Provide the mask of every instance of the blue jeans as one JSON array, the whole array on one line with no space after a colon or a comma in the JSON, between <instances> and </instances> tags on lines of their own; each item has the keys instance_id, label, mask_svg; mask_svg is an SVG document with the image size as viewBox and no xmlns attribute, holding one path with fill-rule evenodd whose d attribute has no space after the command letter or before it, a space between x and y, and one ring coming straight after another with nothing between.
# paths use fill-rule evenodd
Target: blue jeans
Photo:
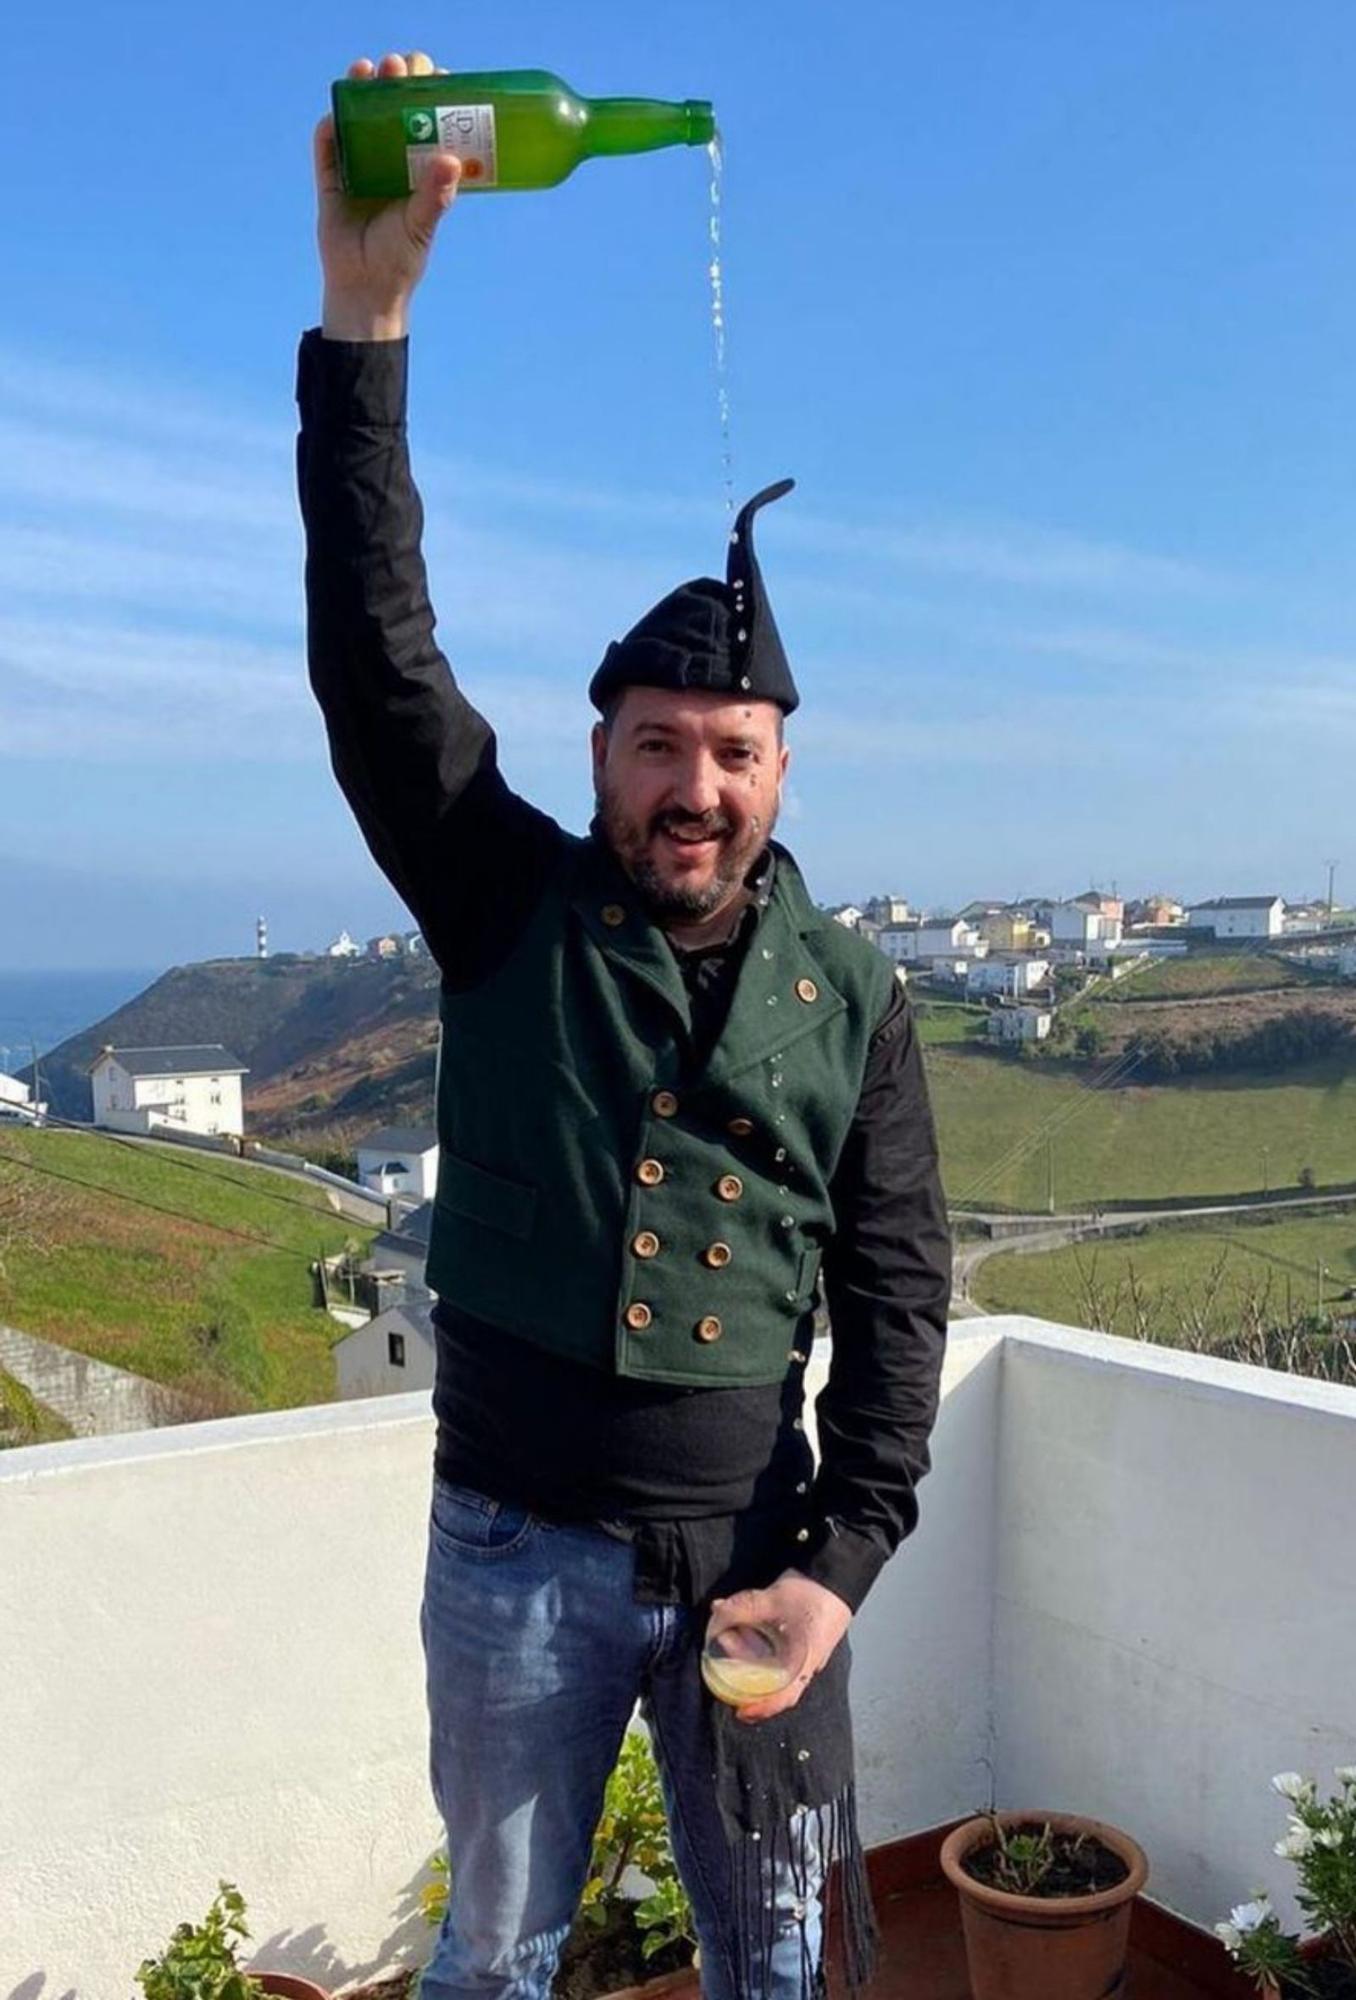
<instances>
[{"instance_id":1,"label":"blue jeans","mask_svg":"<svg viewBox=\"0 0 1356 2000\"><path fill-rule=\"evenodd\" d=\"M681 1606L636 1604L633 1594L634 1552L628 1543L597 1528L558 1525L435 1478L421 1624L426 1661L432 1788L447 1830L452 1886L449 1908L420 1988L421 2000L545 2000L583 1888L604 1789L638 1698L654 1744L679 1872L694 1909L704 2000L735 2000L731 1858L716 1803L703 1716L697 1621ZM792 2000L802 1990L801 1908L811 1957L818 1957L822 1884L779 1879L770 2000Z\"/></svg>"}]
</instances>

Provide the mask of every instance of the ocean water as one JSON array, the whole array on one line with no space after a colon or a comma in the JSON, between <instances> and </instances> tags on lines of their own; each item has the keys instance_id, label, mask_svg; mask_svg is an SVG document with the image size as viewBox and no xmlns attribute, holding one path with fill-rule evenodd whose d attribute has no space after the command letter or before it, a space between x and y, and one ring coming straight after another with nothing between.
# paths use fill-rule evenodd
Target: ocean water
<instances>
[{"instance_id":1,"label":"ocean water","mask_svg":"<svg viewBox=\"0 0 1356 2000\"><path fill-rule=\"evenodd\" d=\"M156 969L32 971L14 972L0 969L0 1070L11 1073L31 1063L34 1044L40 1056L74 1034L90 1027L147 988L160 974Z\"/></svg>"}]
</instances>

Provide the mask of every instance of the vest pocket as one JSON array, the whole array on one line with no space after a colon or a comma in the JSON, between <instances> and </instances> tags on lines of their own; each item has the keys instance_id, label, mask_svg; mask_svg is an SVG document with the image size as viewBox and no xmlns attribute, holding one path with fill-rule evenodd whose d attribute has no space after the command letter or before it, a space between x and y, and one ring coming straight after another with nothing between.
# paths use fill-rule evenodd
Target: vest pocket
<instances>
[{"instance_id":1,"label":"vest pocket","mask_svg":"<svg viewBox=\"0 0 1356 2000\"><path fill-rule=\"evenodd\" d=\"M445 1151L441 1152L435 1204L468 1219L524 1240L531 1234L538 1195L537 1188L510 1180Z\"/></svg>"}]
</instances>

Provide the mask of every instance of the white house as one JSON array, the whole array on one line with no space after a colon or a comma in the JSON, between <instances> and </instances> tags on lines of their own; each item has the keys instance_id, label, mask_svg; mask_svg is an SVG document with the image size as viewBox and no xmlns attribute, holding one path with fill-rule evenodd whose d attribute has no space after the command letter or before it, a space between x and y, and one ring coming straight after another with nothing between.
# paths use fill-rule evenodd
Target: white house
<instances>
[{"instance_id":1,"label":"white house","mask_svg":"<svg viewBox=\"0 0 1356 2000\"><path fill-rule=\"evenodd\" d=\"M1279 896L1264 897L1232 897L1218 898L1188 906L1188 920L1193 927L1212 931L1216 938L1280 936L1283 932L1285 905Z\"/></svg>"},{"instance_id":2,"label":"white house","mask_svg":"<svg viewBox=\"0 0 1356 2000\"><path fill-rule=\"evenodd\" d=\"M430 1127L408 1128L393 1127L376 1130L362 1138L356 1147L358 1178L361 1184L384 1196L407 1192L423 1200L431 1198L435 1192L438 1160L438 1143L436 1131Z\"/></svg>"},{"instance_id":3,"label":"white house","mask_svg":"<svg viewBox=\"0 0 1356 2000\"><path fill-rule=\"evenodd\" d=\"M875 937L876 946L898 966L917 963L917 940L920 927L916 921L911 923L888 923L879 927Z\"/></svg>"},{"instance_id":4,"label":"white house","mask_svg":"<svg viewBox=\"0 0 1356 2000\"><path fill-rule=\"evenodd\" d=\"M353 940L345 928L336 940L327 947L325 955L336 958L360 957L363 953L363 947Z\"/></svg>"},{"instance_id":5,"label":"white house","mask_svg":"<svg viewBox=\"0 0 1356 2000\"><path fill-rule=\"evenodd\" d=\"M1073 945L1082 950L1094 945L1116 946L1122 937L1122 917L1091 907L1088 899L1053 902L1048 909L1051 943Z\"/></svg>"},{"instance_id":6,"label":"white house","mask_svg":"<svg viewBox=\"0 0 1356 2000\"><path fill-rule=\"evenodd\" d=\"M405 1304L387 1309L337 1341L332 1351L336 1370L337 1395L341 1400L433 1389L435 1362L435 1336L430 1316L430 1300L420 1304Z\"/></svg>"},{"instance_id":7,"label":"white house","mask_svg":"<svg viewBox=\"0 0 1356 2000\"><path fill-rule=\"evenodd\" d=\"M1014 999L1024 998L1036 987L1046 984L1050 970L1049 961L1038 956L1013 959L971 963L967 978L967 991L973 994L993 994Z\"/></svg>"},{"instance_id":8,"label":"white house","mask_svg":"<svg viewBox=\"0 0 1356 2000\"><path fill-rule=\"evenodd\" d=\"M990 1014L988 1024L989 1039L1002 1042L1043 1041L1050 1033L1053 1017L1049 1010L1031 1007L1001 1007Z\"/></svg>"},{"instance_id":9,"label":"white house","mask_svg":"<svg viewBox=\"0 0 1356 2000\"><path fill-rule=\"evenodd\" d=\"M95 1125L143 1134L160 1129L187 1131L204 1135L243 1134L242 1080L248 1069L219 1044L154 1048L104 1048L91 1069Z\"/></svg>"},{"instance_id":10,"label":"white house","mask_svg":"<svg viewBox=\"0 0 1356 2000\"><path fill-rule=\"evenodd\" d=\"M860 907L850 904L833 908L829 912L835 922L846 928L854 930L860 926L864 913Z\"/></svg>"}]
</instances>

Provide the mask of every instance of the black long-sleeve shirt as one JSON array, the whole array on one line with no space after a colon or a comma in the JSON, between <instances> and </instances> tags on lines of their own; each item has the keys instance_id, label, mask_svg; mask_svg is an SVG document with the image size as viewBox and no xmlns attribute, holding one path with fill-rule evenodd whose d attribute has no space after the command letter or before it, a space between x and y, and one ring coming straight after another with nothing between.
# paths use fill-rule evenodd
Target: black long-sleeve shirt
<instances>
[{"instance_id":1,"label":"black long-sleeve shirt","mask_svg":"<svg viewBox=\"0 0 1356 2000\"><path fill-rule=\"evenodd\" d=\"M928 1437L935 1419L950 1279L949 1242L920 1052L903 992L897 990L873 1036L858 1107L830 1188L836 1228L823 1257L822 1280L833 1336L829 1380L817 1403L821 1462L816 1476L799 1426L803 1369L794 1364L784 1386L690 1389L636 1382L571 1363L439 1304L436 1403L439 1472L551 1516L630 1524L652 1577L674 1571L685 1526L801 1501L806 1536L793 1561L856 1608L885 1559L917 1522L916 1481L929 1469ZM499 769L494 731L462 693L436 641L421 549L422 507L410 473L405 427L407 343L330 343L315 330L303 338L299 371L299 487L307 534L308 656L312 685L324 712L335 772L376 859L413 914L449 988L468 990L504 962L534 910L561 833L555 822L512 792ZM775 864L768 849L749 880L755 896L731 942L696 953L675 950L706 1045L715 1039Z\"/></svg>"}]
</instances>

